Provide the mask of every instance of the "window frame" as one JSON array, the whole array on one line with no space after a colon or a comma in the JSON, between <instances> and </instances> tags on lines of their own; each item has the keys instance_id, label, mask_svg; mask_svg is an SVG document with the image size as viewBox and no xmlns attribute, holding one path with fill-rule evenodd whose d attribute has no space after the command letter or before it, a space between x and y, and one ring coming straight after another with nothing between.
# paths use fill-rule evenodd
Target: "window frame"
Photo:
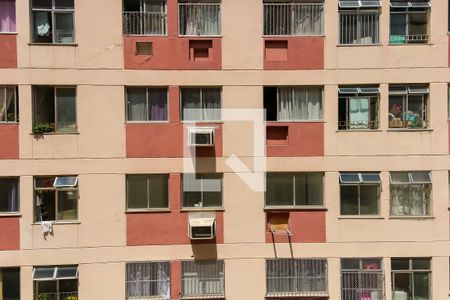
<instances>
[{"instance_id":1,"label":"window frame","mask_svg":"<svg viewBox=\"0 0 450 300\"><path fill-rule=\"evenodd\" d=\"M0 182L3 180L13 180L17 181L15 183L17 190L17 198L16 202L17 209L14 211L0 211L0 216L2 216L15 215L20 214L20 191L20 177L0 177Z\"/></svg>"},{"instance_id":2,"label":"window frame","mask_svg":"<svg viewBox=\"0 0 450 300\"><path fill-rule=\"evenodd\" d=\"M344 286L346 281L344 279L345 275L358 275L358 281L354 288L346 288L345 290L355 290L356 292L363 291L374 292L378 291L382 296L382 300L385 292L385 273L383 267L383 257L344 257L340 259L340 287L341 299L349 299L344 297ZM361 279L365 276L363 275L369 275L369 273L371 278L375 274L379 276L378 280L381 282L381 290L373 288L369 289L362 287L365 280ZM351 268L345 269L343 267L343 261L349 261L358 262L359 266L358 268L350 269ZM371 260L378 264L378 269L365 269L363 265L365 261L371 261Z\"/></svg>"},{"instance_id":3,"label":"window frame","mask_svg":"<svg viewBox=\"0 0 450 300\"><path fill-rule=\"evenodd\" d=\"M153 211L170 211L170 174L166 174L160 173L162 174L127 174L126 177L126 212ZM128 193L129 189L129 183L128 178L134 176L145 176L146 178L147 190L147 208L129 208L129 197ZM149 206L151 201L151 198L149 190L149 181L151 177L155 177L157 176L162 176L166 177L167 181L167 207L161 208L153 208Z\"/></svg>"},{"instance_id":4,"label":"window frame","mask_svg":"<svg viewBox=\"0 0 450 300\"><path fill-rule=\"evenodd\" d=\"M72 293L76 293L78 297L79 289L79 265L60 265L56 266L34 266L32 271L33 291L33 296L37 299L39 288L39 282L55 282L56 284L55 288L55 293L42 293L45 294L56 294L56 300L62 300L60 294L66 292L60 292L60 282L65 280L69 281L75 281L76 279L77 285L77 291ZM58 268L63 267L74 267L77 266L76 276L72 277L57 277ZM35 279L35 271L40 268L54 268L53 278L50 277L42 279Z\"/></svg>"},{"instance_id":5,"label":"window frame","mask_svg":"<svg viewBox=\"0 0 450 300\"><path fill-rule=\"evenodd\" d=\"M177 17L178 21L177 28L178 37L222 37L222 0L209 0L205 1L187 0L179 0L177 4ZM200 6L198 5L207 6L218 6L218 34L192 34L182 33L182 22L181 11L181 7L186 6L196 6L194 5ZM187 25L183 25L186 32Z\"/></svg>"},{"instance_id":6,"label":"window frame","mask_svg":"<svg viewBox=\"0 0 450 300\"><path fill-rule=\"evenodd\" d=\"M430 36L431 36L430 32L431 28L430 24L431 12L431 2L427 0L422 1L430 4L426 7L415 7L411 6L411 2L405 2L409 6L399 7L393 7L391 2L397 2L394 0L390 0L389 23L389 40L388 45L396 45L419 44L430 44ZM424 13L425 12L427 16L427 22L426 26L427 30L427 34L422 34L426 36L426 40L419 40L413 41L415 40L408 41L408 37L410 36L409 31L409 27L411 15ZM404 35L405 41L402 43L393 43L391 39L392 35L391 33L392 15L405 15L405 37ZM417 11L410 11L411 7L413 9L421 8L423 10Z\"/></svg>"},{"instance_id":7,"label":"window frame","mask_svg":"<svg viewBox=\"0 0 450 300\"><path fill-rule=\"evenodd\" d=\"M380 6L363 6L359 5L354 7L341 7L338 3L338 20L339 26L337 27L339 31L338 38L337 46L360 46L381 45L380 34L381 36L380 23L380 18L382 11L380 2ZM375 29L373 39L375 39L375 42L365 43L361 42L362 38L363 24L364 26L363 16L371 16L376 20L371 24L377 24L373 28ZM349 23L346 23L347 28L344 28L342 21L342 16L352 16L356 21L356 34L355 39L356 43L344 42L344 36L349 35L350 30ZM344 31L345 33L343 37Z\"/></svg>"},{"instance_id":8,"label":"window frame","mask_svg":"<svg viewBox=\"0 0 450 300\"><path fill-rule=\"evenodd\" d=\"M37 224L41 223L45 221L52 221L56 223L77 223L79 219L79 201L80 197L78 180L76 187L69 187L57 188L53 186L51 187L37 187L36 183L37 179L46 178L54 178L53 183L56 177L78 177L78 175L58 175L54 176L33 176L33 199L34 223ZM58 204L59 200L58 195L60 191L63 192L67 191L68 192L76 192L76 213L77 219L58 219ZM37 205L37 196L40 191L54 191L55 195L53 200L55 205L55 220L39 220L38 215L38 211L41 207Z\"/></svg>"},{"instance_id":9,"label":"window frame","mask_svg":"<svg viewBox=\"0 0 450 300\"><path fill-rule=\"evenodd\" d=\"M324 185L325 177L325 172L266 172L265 176L265 181L266 187L264 195L264 209L268 210L277 209L283 210L302 209L313 209L317 208L320 209L325 207L325 183ZM295 189L296 183L295 178L299 175L303 175L304 173L306 176L306 180L308 180L308 174L317 174L321 175L322 183L322 189L321 193L322 197L322 204L318 205L317 204L307 205L297 205L296 202L296 187ZM292 205L267 205L267 187L268 179L267 175L269 174L288 175L292 176L292 192L293 194Z\"/></svg>"},{"instance_id":10,"label":"window frame","mask_svg":"<svg viewBox=\"0 0 450 300\"><path fill-rule=\"evenodd\" d=\"M224 184L224 178L223 173L183 173L181 177L181 210L205 210L203 211L211 210L224 210L224 192L223 188ZM204 193L209 191L203 191L204 180L205 180L204 176L212 176L210 175L220 177L221 191L220 190L221 196L221 206L204 206ZM185 174L192 174L195 178L196 181L200 180L201 187L202 191L186 191L188 192L192 192L196 193L197 192L201 193L200 198L201 196L200 207L195 207L185 206L184 203L185 197L184 193L186 193L184 190L184 178ZM206 178L206 180L217 180L220 178ZM201 178L197 177L200 176Z\"/></svg>"},{"instance_id":11,"label":"window frame","mask_svg":"<svg viewBox=\"0 0 450 300\"><path fill-rule=\"evenodd\" d=\"M125 273L125 300L142 299L152 298L159 299L170 299L171 293L171 268L170 261L162 260L157 260L153 261L138 261L126 262ZM133 283L137 284L146 282L147 281L151 283L156 282L163 282L168 284L169 290L169 297L167 298L162 295L149 295L131 296L129 295L128 284ZM146 265L151 266L150 269L159 268L161 265L167 272L167 276L168 280L160 280L151 278L147 280L140 279L142 280L128 280L130 269L132 265L142 265L142 266Z\"/></svg>"},{"instance_id":12,"label":"window frame","mask_svg":"<svg viewBox=\"0 0 450 300\"><path fill-rule=\"evenodd\" d=\"M181 271L180 278L181 288L180 299L196 299L203 298L207 299L214 298L218 298L222 299L226 298L225 295L226 288L225 281L225 261L222 259L218 259L214 260L181 260ZM196 272L197 276L192 278L197 278L198 281L217 281L221 284L220 288L221 292L220 294L216 294L204 293L204 286L205 285L201 285L203 289L197 289L201 292L195 295L191 294L186 294L184 287L185 286L184 281L187 279L186 274L192 274L195 272L186 272L187 265L190 264L189 268L193 269L197 268L197 270L204 266L208 267L209 265L213 265L214 262L216 264L212 267L217 267L222 270L219 270L219 278L204 277L200 278L198 277L199 271Z\"/></svg>"},{"instance_id":13,"label":"window frame","mask_svg":"<svg viewBox=\"0 0 450 300\"><path fill-rule=\"evenodd\" d=\"M122 13L123 35L126 36L152 36L161 37L168 36L168 21L167 0L160 0L154 2L163 2L163 5L159 8L161 8L160 15L161 13L161 22L163 30L162 29L163 33L159 34L144 34L144 22L139 22L139 27L140 33L129 33L134 30L126 30L126 14L135 13L143 14L148 13L155 13L153 12L149 12L145 11L146 2L149 1L141 0L139 2L139 11L129 11L125 10L125 2L128 0L123 0L122 3L123 7L122 8Z\"/></svg>"},{"instance_id":14,"label":"window frame","mask_svg":"<svg viewBox=\"0 0 450 300\"><path fill-rule=\"evenodd\" d=\"M432 295L432 258L428 257L422 257L404 258L400 258L394 257L396 258L391 258L391 283L392 293L396 292L395 291L395 280L396 274L409 274L409 280L412 291L412 300L416 299L415 298L414 291L415 290L414 275L416 273L424 273L428 274L428 295ZM430 269L414 269L413 264L414 260L418 260L419 259L426 259L429 261ZM402 270L397 270L392 267L392 262L395 260L408 260L408 265L409 265L408 269Z\"/></svg>"},{"instance_id":15,"label":"window frame","mask_svg":"<svg viewBox=\"0 0 450 300\"><path fill-rule=\"evenodd\" d=\"M161 123L166 124L164 123L169 123L170 117L170 103L169 90L167 86L125 86L125 114L126 123L135 124L149 124L153 123L156 124ZM149 120L149 115L148 111L149 103L149 90L152 89L159 90L165 89L166 93L166 98L167 116L166 120ZM128 89L138 89L140 88L146 90L145 95L146 100L145 107L146 116L146 120L139 120L137 121L129 120L129 115L130 103L128 97Z\"/></svg>"},{"instance_id":16,"label":"window frame","mask_svg":"<svg viewBox=\"0 0 450 300\"><path fill-rule=\"evenodd\" d=\"M274 122L284 123L288 123L293 122L291 123L320 122L324 122L324 104L323 106L324 98L324 90L323 86L277 86L277 97L276 101L278 102L276 104L277 110L276 114L278 119ZM316 90L314 89L320 90L320 119L281 119L279 115L280 109L280 90L285 88L286 90L291 89L291 96L293 100L296 99L296 93L302 92L306 92L306 102L309 103L310 95L311 90ZM309 112L307 109L307 114Z\"/></svg>"},{"instance_id":17,"label":"window frame","mask_svg":"<svg viewBox=\"0 0 450 300\"><path fill-rule=\"evenodd\" d=\"M351 86L351 87L345 86L347 87L340 86L338 89L338 131L368 131L379 130L380 124L380 98L381 92L379 86L355 87ZM362 98L368 98L369 101L368 112L369 121L366 128L351 128L350 121L350 99L360 99ZM341 101L345 101L346 114L345 112L346 120L344 121L339 121L339 107ZM372 120L372 103L375 107L375 111L373 114L376 119ZM378 93L368 91L363 89L373 89L378 89ZM355 89L355 93L349 91L345 91L346 88L351 89ZM344 125L341 123L344 122Z\"/></svg>"},{"instance_id":18,"label":"window frame","mask_svg":"<svg viewBox=\"0 0 450 300\"><path fill-rule=\"evenodd\" d=\"M5 107L4 106L5 114L5 120L0 120L0 124L18 124L19 122L19 116L20 118L19 111L18 86L10 85L0 85L0 93L3 93L5 101L4 103ZM14 121L8 121L8 117L7 104L6 100L7 98L7 89L13 89L14 91L14 100L13 98L14 104ZM0 109L1 111L1 106Z\"/></svg>"},{"instance_id":19,"label":"window frame","mask_svg":"<svg viewBox=\"0 0 450 300\"><path fill-rule=\"evenodd\" d=\"M13 2L14 8L13 16L12 16L14 20L10 24L10 25L13 24L14 30L1 30L1 26L0 29L0 34L12 34L17 33L17 9L16 0L11 1L9 2ZM1 5L0 8L1 10ZM10 15L9 17L11 17Z\"/></svg>"},{"instance_id":20,"label":"window frame","mask_svg":"<svg viewBox=\"0 0 450 300\"><path fill-rule=\"evenodd\" d=\"M44 44L54 45L52 44L61 45L76 45L76 28L75 7L75 0L74 1L74 8L56 8L55 4L57 0L52 0L52 8L33 8L33 1L35 0L30 0L30 9L31 15L30 22L31 28L30 32L31 36L31 44ZM56 26L55 28L56 21L55 14L72 14L73 23L73 41L68 43L58 42L55 41L55 34ZM35 12L46 12L51 14L51 34L52 42L41 42L35 41L35 37L34 33L35 29L34 26Z\"/></svg>"},{"instance_id":21,"label":"window frame","mask_svg":"<svg viewBox=\"0 0 450 300\"><path fill-rule=\"evenodd\" d=\"M180 117L181 123L222 123L223 121L223 91L222 87L215 86L207 87L202 86L204 87L188 86L190 87L180 87L179 99L180 107ZM183 91L186 90L194 90L198 89L199 90L200 108L197 109L203 110L204 108L202 107L203 101L203 90L213 90L217 89L219 91L220 109L220 119L218 120L204 120L203 117L203 113L202 116L202 120L185 120L183 103Z\"/></svg>"},{"instance_id":22,"label":"window frame","mask_svg":"<svg viewBox=\"0 0 450 300\"><path fill-rule=\"evenodd\" d=\"M426 130L430 128L430 122L429 118L430 110L430 105L429 100L430 96L429 85L419 84L398 85L394 84L395 85L389 85L388 104L388 130ZM410 96L414 97L418 96L422 96L422 105L421 103L422 115L420 120L422 123L422 127L409 127L409 121L405 120L405 114L409 117L408 109L410 104ZM393 120L397 119L393 113L391 113L391 97L399 97L400 95L402 98L402 112L401 110L402 118L400 118L403 126L393 126L389 123L391 115L393 116ZM426 91L422 92L413 91L410 87L422 88Z\"/></svg>"},{"instance_id":23,"label":"window frame","mask_svg":"<svg viewBox=\"0 0 450 300\"><path fill-rule=\"evenodd\" d=\"M78 134L78 117L77 90L77 86L72 86L68 85L68 86L63 85L63 86L39 85L32 85L32 125L33 127L39 124L46 124L44 123L36 123L36 109L37 105L36 100L37 102L36 96L37 98L36 88L53 88L53 92L54 96L52 100L53 101L54 113L55 114L53 122L49 123L53 125L53 131L49 132L41 133L44 134ZM57 90L62 89L74 89L75 108L74 112L75 120L75 124L74 131L63 131L57 130L56 126L58 122L57 121Z\"/></svg>"},{"instance_id":24,"label":"window frame","mask_svg":"<svg viewBox=\"0 0 450 300\"><path fill-rule=\"evenodd\" d=\"M339 183L340 191L340 217L349 217L353 216L364 217L380 216L381 192L382 194L382 178L380 172L341 172L339 174L340 181ZM377 186L377 214L361 214L361 186ZM358 186L358 214L343 214L342 209L342 186ZM345 183L341 178L341 174L358 174L359 178L359 182ZM380 181L364 181L362 177L363 174L376 174L376 173L380 176Z\"/></svg>"}]
</instances>

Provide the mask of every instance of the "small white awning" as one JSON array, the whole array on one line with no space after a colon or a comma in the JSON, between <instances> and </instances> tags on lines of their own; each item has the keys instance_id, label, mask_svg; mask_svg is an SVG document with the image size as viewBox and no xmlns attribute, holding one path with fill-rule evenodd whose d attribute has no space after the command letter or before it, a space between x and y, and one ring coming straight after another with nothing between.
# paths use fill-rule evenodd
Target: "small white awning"
<instances>
[{"instance_id":1,"label":"small white awning","mask_svg":"<svg viewBox=\"0 0 450 300\"><path fill-rule=\"evenodd\" d=\"M188 220L191 227L210 227L214 225L215 219L213 218L193 218Z\"/></svg>"}]
</instances>

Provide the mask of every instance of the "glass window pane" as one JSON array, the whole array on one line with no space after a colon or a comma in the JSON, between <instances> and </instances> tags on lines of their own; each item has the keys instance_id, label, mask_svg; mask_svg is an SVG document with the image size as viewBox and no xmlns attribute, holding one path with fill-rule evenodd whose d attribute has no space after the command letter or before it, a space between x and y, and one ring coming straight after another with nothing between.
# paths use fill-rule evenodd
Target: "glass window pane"
<instances>
[{"instance_id":1,"label":"glass window pane","mask_svg":"<svg viewBox=\"0 0 450 300\"><path fill-rule=\"evenodd\" d=\"M52 297L57 291L57 281L53 280L54 281L40 281L36 283L37 288L36 291L38 295L37 295L36 299L40 299L57 300L57 298L56 297Z\"/></svg>"},{"instance_id":2,"label":"glass window pane","mask_svg":"<svg viewBox=\"0 0 450 300\"><path fill-rule=\"evenodd\" d=\"M296 173L295 176L295 194L295 205L323 205L323 173Z\"/></svg>"},{"instance_id":3,"label":"glass window pane","mask_svg":"<svg viewBox=\"0 0 450 300\"><path fill-rule=\"evenodd\" d=\"M412 180L412 183L431 183L431 176L430 172L410 172Z\"/></svg>"},{"instance_id":4,"label":"glass window pane","mask_svg":"<svg viewBox=\"0 0 450 300\"><path fill-rule=\"evenodd\" d=\"M148 89L148 121L165 121L168 119L167 112L168 108L167 101L167 89L155 89L151 88L153 89Z\"/></svg>"},{"instance_id":5,"label":"glass window pane","mask_svg":"<svg viewBox=\"0 0 450 300\"><path fill-rule=\"evenodd\" d=\"M204 192L203 195L203 207L221 207L222 205L222 193L220 192Z\"/></svg>"},{"instance_id":6,"label":"glass window pane","mask_svg":"<svg viewBox=\"0 0 450 300\"><path fill-rule=\"evenodd\" d=\"M394 283L393 290L393 300L408 299L413 299L409 296L412 295L412 288L411 275L413 274L407 273L394 273L393 276Z\"/></svg>"},{"instance_id":7,"label":"glass window pane","mask_svg":"<svg viewBox=\"0 0 450 300\"><path fill-rule=\"evenodd\" d=\"M34 104L33 108L34 112L34 125L41 124L45 124L45 123L54 125L55 119L55 101L54 88L46 86L34 86Z\"/></svg>"},{"instance_id":8,"label":"glass window pane","mask_svg":"<svg viewBox=\"0 0 450 300\"><path fill-rule=\"evenodd\" d=\"M32 8L44 8L51 9L52 7L52 0L33 0L32 3Z\"/></svg>"},{"instance_id":9,"label":"glass window pane","mask_svg":"<svg viewBox=\"0 0 450 300\"><path fill-rule=\"evenodd\" d=\"M55 8L62 9L73 9L74 7L74 0L55 0Z\"/></svg>"},{"instance_id":10,"label":"glass window pane","mask_svg":"<svg viewBox=\"0 0 450 300\"><path fill-rule=\"evenodd\" d=\"M196 192L190 191L192 192L184 192L183 195L183 207L187 207L200 208L202 207L202 194L200 191Z\"/></svg>"},{"instance_id":11,"label":"glass window pane","mask_svg":"<svg viewBox=\"0 0 450 300\"><path fill-rule=\"evenodd\" d=\"M58 267L56 275L57 279L64 278L78 277L77 276L78 266L62 266Z\"/></svg>"},{"instance_id":12,"label":"glass window pane","mask_svg":"<svg viewBox=\"0 0 450 300\"><path fill-rule=\"evenodd\" d=\"M390 33L392 39L392 36L405 36L406 34L406 14L398 13L392 13L390 16L391 21L390 22Z\"/></svg>"},{"instance_id":13,"label":"glass window pane","mask_svg":"<svg viewBox=\"0 0 450 300\"><path fill-rule=\"evenodd\" d=\"M267 173L266 182L266 206L285 206L294 205L293 182L293 174L287 173Z\"/></svg>"},{"instance_id":14,"label":"glass window pane","mask_svg":"<svg viewBox=\"0 0 450 300\"><path fill-rule=\"evenodd\" d=\"M389 127L392 128L399 127L403 127L404 113L404 102L405 96L396 96L390 95L389 98L389 115L388 113Z\"/></svg>"},{"instance_id":15,"label":"glass window pane","mask_svg":"<svg viewBox=\"0 0 450 300\"><path fill-rule=\"evenodd\" d=\"M410 260L408 259L394 258L392 259L391 260L391 269L394 270L408 270L409 268L409 264Z\"/></svg>"},{"instance_id":16,"label":"glass window pane","mask_svg":"<svg viewBox=\"0 0 450 300\"><path fill-rule=\"evenodd\" d=\"M16 32L16 17L15 8L16 4L14 0L3 0L5 1L0 1L0 32Z\"/></svg>"},{"instance_id":17,"label":"glass window pane","mask_svg":"<svg viewBox=\"0 0 450 300\"><path fill-rule=\"evenodd\" d=\"M418 270L429 270L430 268L430 259L426 258L419 258L415 259L412 259L412 268Z\"/></svg>"},{"instance_id":18,"label":"glass window pane","mask_svg":"<svg viewBox=\"0 0 450 300\"><path fill-rule=\"evenodd\" d=\"M408 172L391 172L390 175L391 183L394 184L409 184L410 182L409 175L408 177Z\"/></svg>"},{"instance_id":19,"label":"glass window pane","mask_svg":"<svg viewBox=\"0 0 450 300\"><path fill-rule=\"evenodd\" d=\"M358 186L343 185L342 184L340 188L341 208L341 215L357 215L359 214L358 203Z\"/></svg>"},{"instance_id":20,"label":"glass window pane","mask_svg":"<svg viewBox=\"0 0 450 300\"><path fill-rule=\"evenodd\" d=\"M51 12L43 11L33 11L33 42L40 43L52 43L53 40L52 35L52 16Z\"/></svg>"},{"instance_id":21,"label":"glass window pane","mask_svg":"<svg viewBox=\"0 0 450 300\"><path fill-rule=\"evenodd\" d=\"M18 109L16 102L15 88L13 87L7 87L6 90L6 114L7 122L14 122L18 121L16 118L17 113L16 109ZM1 113L2 108L1 99L1 95L0 97L0 122L3 121L2 116L1 118L2 111ZM2 89L0 89L0 93L2 93Z\"/></svg>"},{"instance_id":22,"label":"glass window pane","mask_svg":"<svg viewBox=\"0 0 450 300\"><path fill-rule=\"evenodd\" d=\"M146 88L127 88L127 110L128 116L127 114L128 121L147 121L146 110Z\"/></svg>"},{"instance_id":23,"label":"glass window pane","mask_svg":"<svg viewBox=\"0 0 450 300\"><path fill-rule=\"evenodd\" d=\"M20 268L2 268L1 267L0 272L2 274L3 288L3 294L4 300L20 300Z\"/></svg>"},{"instance_id":24,"label":"glass window pane","mask_svg":"<svg viewBox=\"0 0 450 300\"><path fill-rule=\"evenodd\" d=\"M76 132L76 105L75 88L58 88L56 91L56 123L55 130L58 132Z\"/></svg>"},{"instance_id":25,"label":"glass window pane","mask_svg":"<svg viewBox=\"0 0 450 300\"><path fill-rule=\"evenodd\" d=\"M77 296L78 290L78 280L76 279L71 279L69 280L60 280L59 283L59 291L60 293L64 293L63 295L68 297L66 298L60 298L60 300L65 299L63 300L78 299L78 297L73 296ZM69 297L72 296L71 298Z\"/></svg>"},{"instance_id":26,"label":"glass window pane","mask_svg":"<svg viewBox=\"0 0 450 300\"><path fill-rule=\"evenodd\" d=\"M429 295L430 289L430 274L428 273L414 273L414 293L415 299L430 299Z\"/></svg>"},{"instance_id":27,"label":"glass window pane","mask_svg":"<svg viewBox=\"0 0 450 300\"><path fill-rule=\"evenodd\" d=\"M59 191L58 194L58 220L77 220L77 210L78 192L76 191Z\"/></svg>"},{"instance_id":28,"label":"glass window pane","mask_svg":"<svg viewBox=\"0 0 450 300\"><path fill-rule=\"evenodd\" d=\"M33 278L35 280L51 279L54 277L55 267L37 267L36 269L35 267Z\"/></svg>"},{"instance_id":29,"label":"glass window pane","mask_svg":"<svg viewBox=\"0 0 450 300\"><path fill-rule=\"evenodd\" d=\"M148 199L147 180L146 176L133 175L131 176L127 176L127 193L128 207L129 209L138 208L148 208Z\"/></svg>"},{"instance_id":30,"label":"glass window pane","mask_svg":"<svg viewBox=\"0 0 450 300\"><path fill-rule=\"evenodd\" d=\"M361 185L360 188L360 214L363 215L377 215L378 213L379 192L379 188L378 185Z\"/></svg>"},{"instance_id":31,"label":"glass window pane","mask_svg":"<svg viewBox=\"0 0 450 300\"><path fill-rule=\"evenodd\" d=\"M340 173L340 179L341 183L359 183L360 181L359 174L357 173Z\"/></svg>"},{"instance_id":32,"label":"glass window pane","mask_svg":"<svg viewBox=\"0 0 450 300\"><path fill-rule=\"evenodd\" d=\"M18 212L19 208L19 194L18 179L8 178L4 179L0 179L0 213L5 212Z\"/></svg>"},{"instance_id":33,"label":"glass window pane","mask_svg":"<svg viewBox=\"0 0 450 300\"><path fill-rule=\"evenodd\" d=\"M76 176L57 176L54 183L54 187L59 188L69 187L73 187L77 186L78 182L78 177Z\"/></svg>"},{"instance_id":34,"label":"glass window pane","mask_svg":"<svg viewBox=\"0 0 450 300\"><path fill-rule=\"evenodd\" d=\"M47 190L43 191L37 191L36 194L36 221L52 221L56 220L56 194L55 190Z\"/></svg>"},{"instance_id":35,"label":"glass window pane","mask_svg":"<svg viewBox=\"0 0 450 300\"><path fill-rule=\"evenodd\" d=\"M412 128L421 128L426 126L425 122L425 117L424 110L425 100L422 95L409 95L408 100L408 111L406 112L405 121L407 121L408 126Z\"/></svg>"},{"instance_id":36,"label":"glass window pane","mask_svg":"<svg viewBox=\"0 0 450 300\"><path fill-rule=\"evenodd\" d=\"M37 188L53 188L54 180L55 182L55 177L37 177L39 178L35 178L35 184Z\"/></svg>"},{"instance_id":37,"label":"glass window pane","mask_svg":"<svg viewBox=\"0 0 450 300\"><path fill-rule=\"evenodd\" d=\"M202 114L200 98L200 89L181 89L182 105L182 120L194 121L198 121L202 120Z\"/></svg>"},{"instance_id":38,"label":"glass window pane","mask_svg":"<svg viewBox=\"0 0 450 300\"><path fill-rule=\"evenodd\" d=\"M409 24L408 22L409 35L426 35L428 32L428 13L426 12L420 13L416 12L414 13L410 13L409 16Z\"/></svg>"},{"instance_id":39,"label":"glass window pane","mask_svg":"<svg viewBox=\"0 0 450 300\"><path fill-rule=\"evenodd\" d=\"M149 188L150 202L150 208L169 208L168 199L168 175L151 175L148 179Z\"/></svg>"},{"instance_id":40,"label":"glass window pane","mask_svg":"<svg viewBox=\"0 0 450 300\"><path fill-rule=\"evenodd\" d=\"M205 120L213 120L211 121L221 120L221 96L220 89L202 89L202 119Z\"/></svg>"},{"instance_id":41,"label":"glass window pane","mask_svg":"<svg viewBox=\"0 0 450 300\"><path fill-rule=\"evenodd\" d=\"M380 183L381 181L381 177L379 173L360 173L362 178L362 181L365 183Z\"/></svg>"},{"instance_id":42,"label":"glass window pane","mask_svg":"<svg viewBox=\"0 0 450 300\"><path fill-rule=\"evenodd\" d=\"M57 43L73 43L74 41L74 22L73 13L55 13L55 33L54 42Z\"/></svg>"}]
</instances>

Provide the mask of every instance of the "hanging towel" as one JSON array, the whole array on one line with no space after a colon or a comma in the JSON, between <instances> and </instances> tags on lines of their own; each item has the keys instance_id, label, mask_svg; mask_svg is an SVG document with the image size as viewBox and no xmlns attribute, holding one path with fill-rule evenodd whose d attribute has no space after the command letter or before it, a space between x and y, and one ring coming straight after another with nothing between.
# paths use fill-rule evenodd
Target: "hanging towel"
<instances>
[{"instance_id":1,"label":"hanging towel","mask_svg":"<svg viewBox=\"0 0 450 300\"><path fill-rule=\"evenodd\" d=\"M35 16L36 20L35 21L35 25L37 30L37 34L40 36L49 36L50 34L50 24L47 12L36 12Z\"/></svg>"},{"instance_id":2,"label":"hanging towel","mask_svg":"<svg viewBox=\"0 0 450 300\"><path fill-rule=\"evenodd\" d=\"M54 233L53 232L53 226L55 222L53 221L42 221L41 223L41 227L42 233L45 235Z\"/></svg>"}]
</instances>

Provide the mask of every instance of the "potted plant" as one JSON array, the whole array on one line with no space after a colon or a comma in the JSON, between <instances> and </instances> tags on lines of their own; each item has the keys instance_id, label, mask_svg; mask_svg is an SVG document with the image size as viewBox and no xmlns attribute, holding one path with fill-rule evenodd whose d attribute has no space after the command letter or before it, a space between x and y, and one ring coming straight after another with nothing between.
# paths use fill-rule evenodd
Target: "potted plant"
<instances>
[{"instance_id":1,"label":"potted plant","mask_svg":"<svg viewBox=\"0 0 450 300\"><path fill-rule=\"evenodd\" d=\"M40 135L45 133L54 132L55 128L55 125L52 123L37 123L39 124L35 124L32 129L32 133L36 135Z\"/></svg>"}]
</instances>

